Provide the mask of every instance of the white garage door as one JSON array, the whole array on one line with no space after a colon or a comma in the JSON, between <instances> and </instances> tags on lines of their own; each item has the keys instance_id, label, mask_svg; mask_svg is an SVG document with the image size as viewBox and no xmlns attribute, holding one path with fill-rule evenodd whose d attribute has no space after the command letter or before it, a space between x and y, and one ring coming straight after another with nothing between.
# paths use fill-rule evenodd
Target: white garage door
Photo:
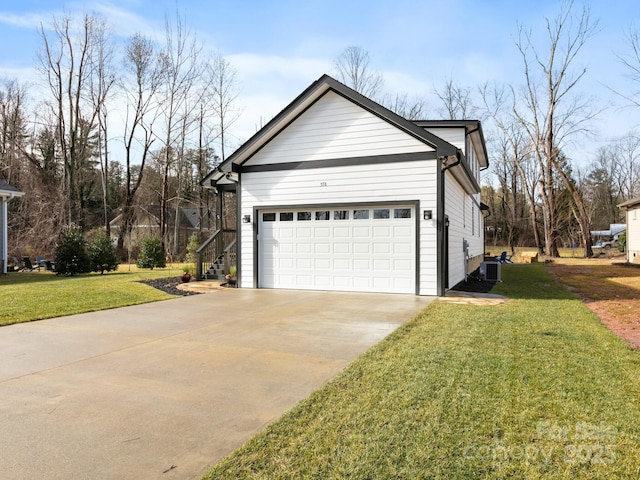
<instances>
[{"instance_id":1,"label":"white garage door","mask_svg":"<svg viewBox=\"0 0 640 480\"><path fill-rule=\"evenodd\" d=\"M415 293L416 279L415 210L412 206L378 206L370 207L323 208L263 210L259 211L258 243L259 247L259 286L265 288L308 289L395 293Z\"/></svg>"}]
</instances>

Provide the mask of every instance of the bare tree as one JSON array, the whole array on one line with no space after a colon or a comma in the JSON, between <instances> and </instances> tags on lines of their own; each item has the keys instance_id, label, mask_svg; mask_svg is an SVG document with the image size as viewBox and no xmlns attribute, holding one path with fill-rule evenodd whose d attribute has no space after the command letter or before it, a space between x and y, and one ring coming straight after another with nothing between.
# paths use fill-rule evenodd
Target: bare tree
<instances>
[{"instance_id":1,"label":"bare tree","mask_svg":"<svg viewBox=\"0 0 640 480\"><path fill-rule=\"evenodd\" d=\"M503 210L507 212L507 239L512 236L511 231L515 230L515 226L524 213L524 209L519 205L521 194L526 199L528 215L533 237L537 249L541 254L543 246L540 238L537 225L537 211L536 192L540 179L540 172L532 158L531 145L526 132L519 121L512 116L510 107L513 103L512 91L502 87L484 85L480 91L484 104L485 115L492 120L496 130L493 135L498 145L497 152L498 161L494 168L502 189L504 205Z\"/></svg>"},{"instance_id":2,"label":"bare tree","mask_svg":"<svg viewBox=\"0 0 640 480\"><path fill-rule=\"evenodd\" d=\"M237 120L240 116L241 110L237 108L236 104L239 93L237 77L237 73L235 69L226 58L219 53L214 56L209 68L209 74L211 79L212 91L212 106L217 118L221 158L224 162L226 156L225 148L228 140L228 130Z\"/></svg>"},{"instance_id":3,"label":"bare tree","mask_svg":"<svg viewBox=\"0 0 640 480\"><path fill-rule=\"evenodd\" d=\"M92 64L92 74L90 78L90 96L94 107L98 112L97 116L98 154L100 164L104 227L107 235L110 236L110 216L111 212L109 206L109 150L108 145L109 141L108 128L108 99L117 78L112 63L113 52L106 33L106 25L103 23L96 26L96 36L95 57Z\"/></svg>"},{"instance_id":4,"label":"bare tree","mask_svg":"<svg viewBox=\"0 0 640 480\"><path fill-rule=\"evenodd\" d=\"M408 120L420 120L425 118L427 104L425 99L416 97L412 100L410 100L407 93L393 95L389 94L385 94L381 100L381 104L404 118Z\"/></svg>"},{"instance_id":5,"label":"bare tree","mask_svg":"<svg viewBox=\"0 0 640 480\"><path fill-rule=\"evenodd\" d=\"M445 82L441 90L436 89L435 93L438 98L442 102L442 106L438 110L442 117L446 119L471 119L479 112L473 101L471 88L462 86L455 84L454 80L450 77Z\"/></svg>"},{"instance_id":6,"label":"bare tree","mask_svg":"<svg viewBox=\"0 0 640 480\"><path fill-rule=\"evenodd\" d=\"M334 67L338 80L365 96L374 99L380 94L384 83L382 75L378 72L372 70L370 66L371 59L369 52L361 47L355 46L351 46L346 48L334 62Z\"/></svg>"},{"instance_id":7,"label":"bare tree","mask_svg":"<svg viewBox=\"0 0 640 480\"><path fill-rule=\"evenodd\" d=\"M20 180L21 160L21 153L25 150L26 136L25 99L26 95L25 88L15 80L3 82L2 90L0 90L0 177L10 183L18 185Z\"/></svg>"},{"instance_id":8,"label":"bare tree","mask_svg":"<svg viewBox=\"0 0 640 480\"><path fill-rule=\"evenodd\" d=\"M553 257L558 257L559 227L557 216L557 193L554 183L554 169L558 173L573 196L578 212L586 256L592 256L589 219L580 194L564 169L561 159L562 148L576 134L586 132L586 124L595 114L589 100L574 94L577 85L586 73L586 68L580 66L575 73L573 67L578 55L595 30L596 25L590 21L589 9L585 7L576 19L572 14L573 0L562 4L560 13L552 20L546 18L546 30L548 37L548 57L542 57L534 45L530 31L521 27L516 44L523 60L525 80L525 86L520 92L522 104L514 104L513 112L527 133L542 174L540 183L545 219L545 239L546 253Z\"/></svg>"},{"instance_id":9,"label":"bare tree","mask_svg":"<svg viewBox=\"0 0 640 480\"><path fill-rule=\"evenodd\" d=\"M104 45L105 20L85 14L77 25L71 17L54 18L49 31L42 25L40 30L42 49L39 53L40 70L51 95L50 107L56 122L57 138L64 165L64 183L67 202L68 222L74 221L82 226L84 222L84 209L92 179L86 169L91 169L90 160L93 154L92 138L96 129L101 106L91 102L89 93L96 63L101 60L97 53L98 46Z\"/></svg>"},{"instance_id":10,"label":"bare tree","mask_svg":"<svg viewBox=\"0 0 640 480\"><path fill-rule=\"evenodd\" d=\"M630 103L629 106L640 107L640 32L636 29L629 29L626 35L626 42L630 50L627 55L618 54L617 57L627 69L629 77L635 86L635 90L628 92L622 92L614 90L614 92Z\"/></svg>"},{"instance_id":11,"label":"bare tree","mask_svg":"<svg viewBox=\"0 0 640 480\"><path fill-rule=\"evenodd\" d=\"M162 184L160 196L160 235L165 249L167 238L167 213L168 203L170 199L169 180L175 162L183 159L179 156L182 151L181 145L185 136L194 122L197 103L193 97L195 86L202 72L202 65L198 60L202 48L188 29L180 15L176 15L175 26L167 19L165 23L165 34L166 43L162 53L163 65L163 72L160 107L160 112L163 123L163 134L159 137L162 142Z\"/></svg>"},{"instance_id":12,"label":"bare tree","mask_svg":"<svg viewBox=\"0 0 640 480\"><path fill-rule=\"evenodd\" d=\"M154 110L157 91L160 85L161 77L161 65L155 52L153 43L141 35L137 34L130 38L126 46L125 69L128 74L122 84L121 89L126 98L126 117L124 134L125 160L125 193L124 204L121 210L121 226L118 239L118 248L123 250L125 238L129 238L135 218L134 205L137 193L142 181L146 163L154 140Z\"/></svg>"}]
</instances>

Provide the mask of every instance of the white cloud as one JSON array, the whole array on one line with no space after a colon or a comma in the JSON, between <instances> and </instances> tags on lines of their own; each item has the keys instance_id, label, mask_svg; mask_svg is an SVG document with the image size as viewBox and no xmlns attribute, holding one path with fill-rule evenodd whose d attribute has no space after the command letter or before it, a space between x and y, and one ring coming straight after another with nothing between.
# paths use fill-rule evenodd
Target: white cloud
<instances>
[{"instance_id":1,"label":"white cloud","mask_svg":"<svg viewBox=\"0 0 640 480\"><path fill-rule=\"evenodd\" d=\"M239 98L240 106L243 110L241 116L232 129L238 139L244 141L251 137L258 129L281 111L315 80L329 71L331 63L327 60L314 58L292 58L270 55L264 56L248 53L226 56L238 73L238 80L241 91Z\"/></svg>"},{"instance_id":2,"label":"white cloud","mask_svg":"<svg viewBox=\"0 0 640 480\"><path fill-rule=\"evenodd\" d=\"M35 29L39 29L41 24L45 24L51 20L51 14L35 13L15 14L4 12L0 12L0 23L23 28Z\"/></svg>"}]
</instances>

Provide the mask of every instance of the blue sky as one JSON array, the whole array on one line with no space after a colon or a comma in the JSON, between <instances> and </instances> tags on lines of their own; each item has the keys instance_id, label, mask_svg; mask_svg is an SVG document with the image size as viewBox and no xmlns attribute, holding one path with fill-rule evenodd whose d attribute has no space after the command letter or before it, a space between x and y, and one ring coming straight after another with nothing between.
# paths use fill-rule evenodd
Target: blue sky
<instances>
[{"instance_id":1,"label":"blue sky","mask_svg":"<svg viewBox=\"0 0 640 480\"><path fill-rule=\"evenodd\" d=\"M36 82L35 66L39 42L38 29L41 23L47 24L53 16L68 13L94 12L105 16L112 26L113 34L121 40L136 32L162 38L164 17L179 11L202 42L209 48L224 54L238 71L242 116L234 131L239 142L253 134L259 124L271 118L313 81L324 73L332 74L332 62L345 47L355 45L367 49L372 57L372 67L384 74L386 91L427 97L432 119L437 117L433 89L451 77L457 84L472 87L492 81L514 85L522 84L522 63L514 44L519 23L532 29L536 37L544 33L544 16L554 17L560 7L561 1L394 0L256 1L157 0L77 1L34 0L5 1L0 5L0 77ZM590 150L567 152L571 156L588 163L591 150L612 137L639 128L640 112L619 108L622 102L607 87L627 92L633 87L616 55L629 51L623 36L632 25L640 26L640 7L636 0L594 1L590 2L592 19L599 20L599 29L577 61L589 69L580 87L605 110L592 125L596 136L581 144L590 146ZM576 1L576 11L583 4Z\"/></svg>"}]
</instances>

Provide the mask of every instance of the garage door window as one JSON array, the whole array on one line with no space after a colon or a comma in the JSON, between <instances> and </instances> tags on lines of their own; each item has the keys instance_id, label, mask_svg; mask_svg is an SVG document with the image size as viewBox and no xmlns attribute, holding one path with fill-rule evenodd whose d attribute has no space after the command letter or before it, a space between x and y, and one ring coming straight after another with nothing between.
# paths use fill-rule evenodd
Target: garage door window
<instances>
[{"instance_id":1,"label":"garage door window","mask_svg":"<svg viewBox=\"0 0 640 480\"><path fill-rule=\"evenodd\" d=\"M369 211L368 209L364 210L354 210L353 212L353 216L354 220L367 219L369 219Z\"/></svg>"},{"instance_id":2,"label":"garage door window","mask_svg":"<svg viewBox=\"0 0 640 480\"><path fill-rule=\"evenodd\" d=\"M334 212L334 220L348 220L349 218L349 211L347 210L337 210L335 211Z\"/></svg>"},{"instance_id":3,"label":"garage door window","mask_svg":"<svg viewBox=\"0 0 640 480\"><path fill-rule=\"evenodd\" d=\"M317 221L321 221L330 220L330 211L316 211L315 214L315 218Z\"/></svg>"},{"instance_id":4,"label":"garage door window","mask_svg":"<svg viewBox=\"0 0 640 480\"><path fill-rule=\"evenodd\" d=\"M297 220L300 221L311 221L312 219L312 217L311 212L297 212Z\"/></svg>"},{"instance_id":5,"label":"garage door window","mask_svg":"<svg viewBox=\"0 0 640 480\"><path fill-rule=\"evenodd\" d=\"M293 212L281 212L280 215L280 221L282 222L287 221L285 222L292 221L293 221Z\"/></svg>"},{"instance_id":6,"label":"garage door window","mask_svg":"<svg viewBox=\"0 0 640 480\"><path fill-rule=\"evenodd\" d=\"M276 221L276 214L274 213L263 213L263 215L262 217L264 222L272 222Z\"/></svg>"},{"instance_id":7,"label":"garage door window","mask_svg":"<svg viewBox=\"0 0 640 480\"><path fill-rule=\"evenodd\" d=\"M389 219L390 212L389 209L374 209L373 213L374 217L372 218L377 219Z\"/></svg>"},{"instance_id":8,"label":"garage door window","mask_svg":"<svg viewBox=\"0 0 640 480\"><path fill-rule=\"evenodd\" d=\"M403 218L411 218L411 209L409 208L398 208L394 209L394 218L398 219Z\"/></svg>"}]
</instances>

